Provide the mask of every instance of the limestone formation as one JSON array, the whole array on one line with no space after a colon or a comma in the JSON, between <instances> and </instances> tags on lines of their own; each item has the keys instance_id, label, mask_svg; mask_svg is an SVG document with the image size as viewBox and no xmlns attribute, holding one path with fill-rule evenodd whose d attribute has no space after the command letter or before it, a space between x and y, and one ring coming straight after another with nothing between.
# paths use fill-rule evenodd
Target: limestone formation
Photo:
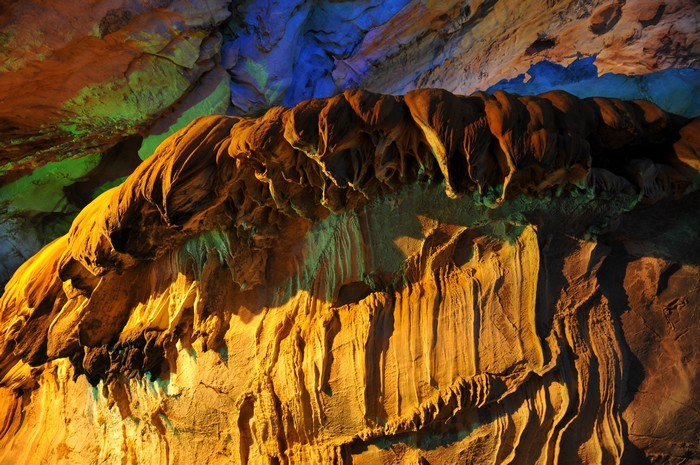
<instances>
[{"instance_id":1,"label":"limestone formation","mask_svg":"<svg viewBox=\"0 0 700 465\"><path fill-rule=\"evenodd\" d=\"M700 78L697 38L700 31L700 12L693 1L675 0L459 0L201 0L195 1L173 0L11 0L0 2L0 284L4 285L18 266L45 244L65 233L78 211L103 191L118 184L167 137L197 116L215 114L260 115L276 104L293 106L308 98L329 97L350 88L400 94L419 88L437 87L461 94L499 90L531 95L555 89L568 91L580 97L597 96L651 100L665 110L694 118L700 105Z\"/></svg>"},{"instance_id":2,"label":"limestone formation","mask_svg":"<svg viewBox=\"0 0 700 465\"><path fill-rule=\"evenodd\" d=\"M191 91L193 86L208 73L217 74L215 57L222 39L215 27L229 16L227 1L205 0L206 8L194 9L187 2L179 0L152 0L141 2L118 0L107 0L83 5L75 2L13 1L0 7L1 46L0 85L3 91L0 115L0 177L8 176L8 171L31 171L47 163L102 152L129 135L138 134L162 117L163 113Z\"/></svg>"},{"instance_id":3,"label":"limestone formation","mask_svg":"<svg viewBox=\"0 0 700 465\"><path fill-rule=\"evenodd\" d=\"M219 64L218 55L222 37L217 28L230 14L227 0L209 0L193 2L181 0L109 0L93 1L13 0L0 2L0 280L3 286L17 267L41 247L65 232L78 211L105 189L120 183L140 163L139 146L146 135L157 138L182 116L188 123L196 115L227 112L229 76Z\"/></svg>"},{"instance_id":4,"label":"limestone formation","mask_svg":"<svg viewBox=\"0 0 700 465\"><path fill-rule=\"evenodd\" d=\"M328 99L307 100L292 108L274 107L259 118L220 116L199 118L169 138L119 186L105 192L78 214L68 234L53 241L17 271L0 300L0 463L260 463L427 464L480 463L690 463L700 460L697 387L698 379L699 238L700 122L669 114L650 102L598 98L580 99L560 91L527 98L503 92L459 96L440 90L418 90L399 97L352 90ZM615 12L601 16L602 27L615 21Z\"/></svg>"},{"instance_id":5,"label":"limestone formation","mask_svg":"<svg viewBox=\"0 0 700 465\"><path fill-rule=\"evenodd\" d=\"M276 104L294 105L304 98L331 96L350 87L385 93L404 93L418 88L437 87L464 94L518 84L518 93L534 94L554 89L564 89L581 97L598 95L653 100L667 111L697 116L699 86L697 37L700 32L700 10L686 0L529 0L507 1L485 0L359 0L339 3L332 0L247 1L237 5L225 28L221 63L232 74L232 107L240 114L254 114Z\"/></svg>"}]
</instances>

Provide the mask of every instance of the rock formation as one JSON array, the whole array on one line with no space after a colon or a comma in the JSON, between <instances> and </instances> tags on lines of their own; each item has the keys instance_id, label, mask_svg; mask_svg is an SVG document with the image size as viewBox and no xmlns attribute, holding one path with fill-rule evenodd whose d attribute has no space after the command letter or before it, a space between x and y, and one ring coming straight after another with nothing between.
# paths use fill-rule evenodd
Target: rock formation
<instances>
[{"instance_id":1,"label":"rock formation","mask_svg":"<svg viewBox=\"0 0 700 465\"><path fill-rule=\"evenodd\" d=\"M502 92L461 96L441 90L417 90L398 97L351 90L330 98L305 101L292 108L274 107L260 117L214 116L199 118L167 140L120 185L103 193L75 218L68 234L47 245L13 275L0 302L0 463L330 463L377 464L526 463L687 463L700 460L697 387L698 383L699 233L700 121L670 114L647 101L576 97L559 91L528 98ZM616 21L614 12L600 18L601 28Z\"/></svg>"},{"instance_id":2,"label":"rock formation","mask_svg":"<svg viewBox=\"0 0 700 465\"><path fill-rule=\"evenodd\" d=\"M178 0L158 0L142 1L112 0L85 2L40 0L13 1L0 3L0 203L0 282L4 284L15 269L42 245L63 234L78 211L103 190L121 182L139 163L139 146L144 136L151 134L155 138L185 114L188 122L196 115L227 112L229 77L217 60L222 37L217 28L230 14L227 1L204 0L194 9L191 2Z\"/></svg>"},{"instance_id":3,"label":"rock formation","mask_svg":"<svg viewBox=\"0 0 700 465\"><path fill-rule=\"evenodd\" d=\"M682 0L622 1L583 0L579 1L523 0L516 2L488 0L454 1L390 0L361 0L340 3L330 0L246 1L235 9L225 28L221 63L232 74L232 104L236 111L250 114L275 104L293 105L306 98L331 96L350 87L385 93L404 93L418 88L437 87L465 95L479 90L494 89L510 79L525 85L519 93L534 94L562 87L579 96L606 96L648 99L675 113L698 112L697 36L700 31L700 12Z\"/></svg>"},{"instance_id":4,"label":"rock formation","mask_svg":"<svg viewBox=\"0 0 700 465\"><path fill-rule=\"evenodd\" d=\"M579 0L575 1L411 0L242 0L234 2L227 0L99 0L79 2L68 0L10 0L0 3L0 285L4 285L18 266L51 240L66 233L74 217L92 198L122 182L165 138L198 116L223 113L259 116L273 105L293 106L306 99L331 96L348 89L359 88L376 92L402 94L418 88L437 87L461 94L499 90L531 95L560 88L581 97L598 96L651 100L666 111L694 118L700 105L700 77L697 42L700 14L694 3L681 0Z\"/></svg>"}]
</instances>

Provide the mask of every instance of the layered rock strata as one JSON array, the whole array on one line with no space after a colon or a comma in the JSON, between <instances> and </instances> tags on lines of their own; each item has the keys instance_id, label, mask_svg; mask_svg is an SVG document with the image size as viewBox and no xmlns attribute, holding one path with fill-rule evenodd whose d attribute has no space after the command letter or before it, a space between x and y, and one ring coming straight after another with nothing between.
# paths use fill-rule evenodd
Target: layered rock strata
<instances>
[{"instance_id":1,"label":"layered rock strata","mask_svg":"<svg viewBox=\"0 0 700 465\"><path fill-rule=\"evenodd\" d=\"M35 0L1 2L0 14L0 282L4 285L18 266L42 246L66 232L76 214L99 193L121 182L140 163L139 146L146 135L157 137L189 112L188 121L203 114L226 112L229 99L229 76L219 64L218 53L223 39L217 27L230 15L227 1L213 0L194 2L175 0L107 0L83 2Z\"/></svg>"},{"instance_id":2,"label":"layered rock strata","mask_svg":"<svg viewBox=\"0 0 700 465\"><path fill-rule=\"evenodd\" d=\"M578 96L601 95L652 100L666 109L677 113L696 112L699 81L697 36L700 32L700 12L684 0L583 0L579 1L525 0L514 2L487 0L444 0L427 2L420 0L360 0L341 4L326 0L296 0L284 2L250 1L236 5L227 23L221 63L232 74L232 108L241 114L253 114L276 104L294 105L304 98L329 96L351 87L385 93L404 93L417 88L440 87L462 95L488 89L504 80L517 79L529 81L529 90L518 92L531 94L565 87ZM545 77L536 68L543 65L554 69ZM570 66L583 60L592 66Z\"/></svg>"},{"instance_id":3,"label":"layered rock strata","mask_svg":"<svg viewBox=\"0 0 700 465\"><path fill-rule=\"evenodd\" d=\"M1 463L431 463L676 463L700 459L696 395L699 291L698 144L700 122L668 114L648 102L595 98L582 100L560 91L529 98L503 93L457 96L441 90L420 90L398 97L351 90L332 98L306 101L293 108L276 107L257 119L227 116L200 118L164 142L123 184L104 193L79 214L67 235L55 240L16 272L0 301Z\"/></svg>"},{"instance_id":4,"label":"layered rock strata","mask_svg":"<svg viewBox=\"0 0 700 465\"><path fill-rule=\"evenodd\" d=\"M0 181L6 185L5 175L25 175L48 162L102 152L129 135L142 133L192 90L207 73L216 73L218 51L222 38L216 27L229 16L228 2L218 0L206 0L196 9L188 2L177 0L156 0L141 2L110 0L82 4L39 0L10 2L0 8L0 50L3 60L0 70L0 85L3 89L0 113Z\"/></svg>"}]
</instances>

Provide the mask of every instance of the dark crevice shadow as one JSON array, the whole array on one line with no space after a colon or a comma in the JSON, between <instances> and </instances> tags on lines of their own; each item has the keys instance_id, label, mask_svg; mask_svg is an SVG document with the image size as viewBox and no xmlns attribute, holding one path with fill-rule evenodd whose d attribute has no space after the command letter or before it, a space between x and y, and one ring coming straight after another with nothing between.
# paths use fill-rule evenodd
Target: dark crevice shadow
<instances>
[{"instance_id":1,"label":"dark crevice shadow","mask_svg":"<svg viewBox=\"0 0 700 465\"><path fill-rule=\"evenodd\" d=\"M620 215L616 227L601 236L601 240L611 243L618 242L626 243L631 254L641 256L648 256L662 259L682 265L700 266L700 241L696 240L700 226L700 217L697 213L700 209L700 191L696 191L679 198L666 198L652 204L641 203L630 211Z\"/></svg>"},{"instance_id":2,"label":"dark crevice shadow","mask_svg":"<svg viewBox=\"0 0 700 465\"><path fill-rule=\"evenodd\" d=\"M635 258L628 253L622 243L616 242L611 245L611 252L605 259L598 271L597 276L601 291L608 301L608 306L619 336L618 340L624 356L623 389L619 411L622 414L632 402L646 376L645 368L630 348L626 340L621 320L621 316L630 310L627 293L624 287L624 281L627 267ZM629 428L626 421L621 417L621 425L625 442L621 463L628 465L652 465L642 450L629 439Z\"/></svg>"},{"instance_id":3,"label":"dark crevice shadow","mask_svg":"<svg viewBox=\"0 0 700 465\"><path fill-rule=\"evenodd\" d=\"M632 401L645 377L645 371L640 361L631 350L624 337L624 332L620 317L630 309L627 293L624 287L625 276L628 265L635 259L626 252L623 244L615 242L612 246L611 253L606 257L599 269L597 275L602 292L608 301L608 305L615 324L620 334L619 342L624 352L627 367L623 376L625 391L622 397L621 411L625 409Z\"/></svg>"},{"instance_id":4,"label":"dark crevice shadow","mask_svg":"<svg viewBox=\"0 0 700 465\"><path fill-rule=\"evenodd\" d=\"M64 187L63 191L69 202L79 209L83 208L96 197L96 192L105 184L115 181L132 173L141 162L138 152L143 139L141 135L131 135L125 137L116 144L104 152L97 166L88 173L79 181Z\"/></svg>"},{"instance_id":5,"label":"dark crevice shadow","mask_svg":"<svg viewBox=\"0 0 700 465\"><path fill-rule=\"evenodd\" d=\"M389 343L394 331L394 308L395 298L387 292L387 302L375 311L370 320L370 326L368 330L367 347L365 354L365 364L367 376L364 395L365 403L369 407L365 417L370 421L377 424L383 424L388 415L380 402L373 402L375 395L383 397L381 374L385 371L382 362L386 364L386 355L389 350ZM377 410L371 409L372 406L378 406Z\"/></svg>"}]
</instances>

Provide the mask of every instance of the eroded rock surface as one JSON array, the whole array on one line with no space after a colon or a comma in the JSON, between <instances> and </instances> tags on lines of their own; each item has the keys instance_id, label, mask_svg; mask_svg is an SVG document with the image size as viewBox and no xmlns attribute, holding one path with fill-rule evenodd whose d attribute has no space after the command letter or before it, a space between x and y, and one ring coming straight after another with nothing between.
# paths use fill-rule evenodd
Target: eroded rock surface
<instances>
[{"instance_id":1,"label":"eroded rock surface","mask_svg":"<svg viewBox=\"0 0 700 465\"><path fill-rule=\"evenodd\" d=\"M156 137L190 111L187 122L197 115L226 112L229 98L229 76L219 64L218 55L222 37L217 28L230 14L227 1L211 0L192 2L176 0L132 1L112 0L88 2L25 0L2 3L0 7L0 190L0 282L5 283L13 271L40 247L66 232L76 213L105 189L120 183L140 163L139 148L145 135Z\"/></svg>"},{"instance_id":2,"label":"eroded rock surface","mask_svg":"<svg viewBox=\"0 0 700 465\"><path fill-rule=\"evenodd\" d=\"M214 59L222 40L215 27L230 15L227 2L212 0L202 2L207 8L192 9L187 2L176 0L160 0L141 2L114 0L94 2L90 5L37 0L11 3L0 10L3 61L0 67L0 86L3 90L0 118L0 176L35 169L49 162L106 150L128 134L137 134L160 118L163 112L188 93L194 84L218 65Z\"/></svg>"},{"instance_id":3,"label":"eroded rock surface","mask_svg":"<svg viewBox=\"0 0 700 465\"><path fill-rule=\"evenodd\" d=\"M698 460L697 373L699 287L698 142L700 122L667 114L649 102L595 98L582 100L560 91L527 98L504 93L457 96L441 90L420 90L401 97L354 91L288 108L276 107L257 119L228 116L200 118L164 142L122 185L106 192L82 211L69 230L19 269L0 300L0 413L1 463L367 463L681 463Z\"/></svg>"},{"instance_id":4,"label":"eroded rock surface","mask_svg":"<svg viewBox=\"0 0 700 465\"><path fill-rule=\"evenodd\" d=\"M667 111L696 114L699 81L697 38L700 26L699 10L683 0L663 1L630 1L584 0L580 1L526 0L511 2L489 0L455 1L390 0L363 0L341 3L326 0L250 1L236 5L224 31L226 41L222 49L222 64L232 74L232 106L240 114L253 114L275 104L293 105L305 98L330 96L351 87L385 93L404 93L417 88L440 87L462 95L505 85L502 81L515 80L526 89L517 93L532 94L560 88L582 97L597 95L653 100Z\"/></svg>"},{"instance_id":5,"label":"eroded rock surface","mask_svg":"<svg viewBox=\"0 0 700 465\"><path fill-rule=\"evenodd\" d=\"M260 115L276 104L293 106L308 98L329 97L350 88L400 94L422 87L440 87L459 94L500 90L521 94L537 94L559 88L581 97L598 96L651 100L665 110L694 118L700 105L700 77L697 41L700 24L698 9L688 1L523 0L513 3L488 0L355 0L347 3L334 0L210 0L193 2L174 0L133 1L129 0L74 1L14 0L0 4L0 284L4 285L16 268L42 246L66 232L77 212L103 191L118 184L168 136L198 116L214 114Z\"/></svg>"}]
</instances>

